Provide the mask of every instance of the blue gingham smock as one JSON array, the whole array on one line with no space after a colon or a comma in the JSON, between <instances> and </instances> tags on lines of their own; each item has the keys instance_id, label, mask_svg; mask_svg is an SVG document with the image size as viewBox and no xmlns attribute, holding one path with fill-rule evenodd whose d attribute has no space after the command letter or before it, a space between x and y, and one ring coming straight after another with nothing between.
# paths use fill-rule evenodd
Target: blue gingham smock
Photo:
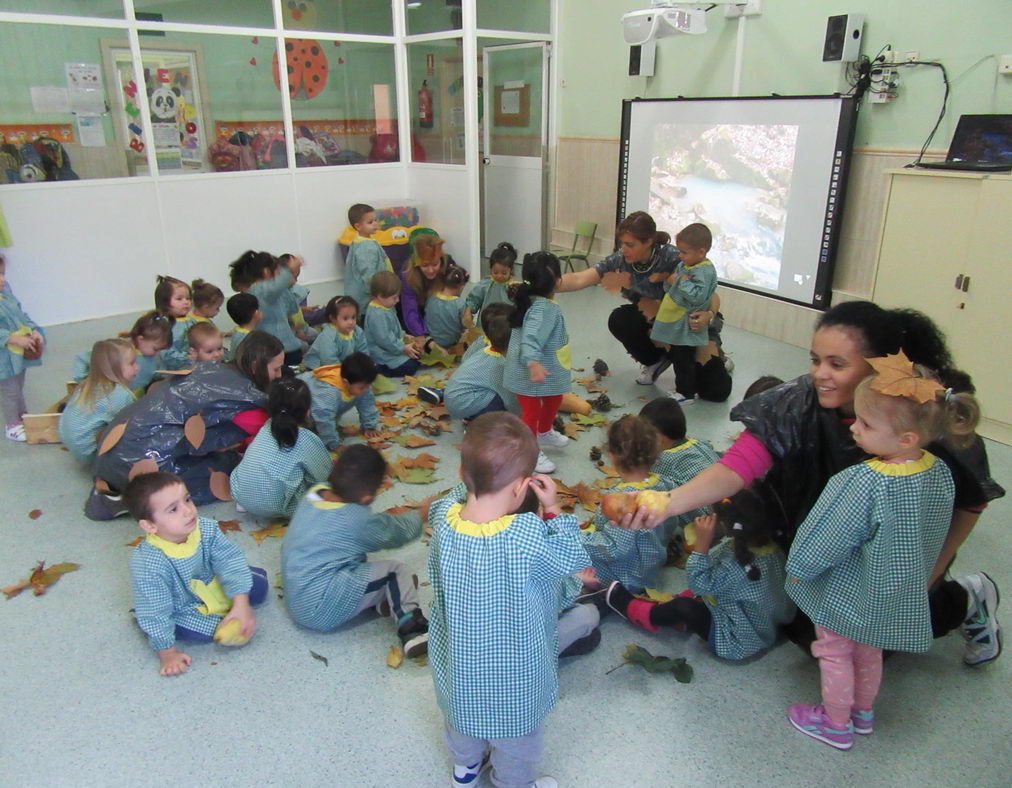
<instances>
[{"instance_id":1,"label":"blue gingham smock","mask_svg":"<svg viewBox=\"0 0 1012 788\"><path fill-rule=\"evenodd\" d=\"M717 286L717 275L713 265L709 260L705 259L691 267L679 262L675 270L675 275L691 274L691 278L686 280L676 280L673 284L665 286L665 292L651 330L650 339L676 346L701 346L709 343L709 335L707 329L696 331L690 330L688 316L693 312L707 308Z\"/></svg>"},{"instance_id":2,"label":"blue gingham smock","mask_svg":"<svg viewBox=\"0 0 1012 788\"><path fill-rule=\"evenodd\" d=\"M506 303L512 306L514 302L508 298L508 287L517 282L513 281L506 284L500 284L488 277L480 281L471 289L465 299L466 307L470 308L473 314L477 314L488 305L495 303Z\"/></svg>"},{"instance_id":3,"label":"blue gingham smock","mask_svg":"<svg viewBox=\"0 0 1012 788\"><path fill-rule=\"evenodd\" d=\"M343 389L321 380L311 372L306 372L297 376L307 384L310 390L312 401L311 410L317 433L329 451L335 449L342 443L337 431L337 422L343 414L353 408L357 409L362 430L376 430L379 425L379 417L371 387L358 397L351 396Z\"/></svg>"},{"instance_id":4,"label":"blue gingham smock","mask_svg":"<svg viewBox=\"0 0 1012 788\"><path fill-rule=\"evenodd\" d=\"M0 380L19 375L25 368L40 365L42 359L24 360L24 350L17 346L8 345L11 336L19 333L26 334L36 330L44 337L46 333L24 311L8 286L0 294Z\"/></svg>"},{"instance_id":5,"label":"blue gingham smock","mask_svg":"<svg viewBox=\"0 0 1012 788\"><path fill-rule=\"evenodd\" d=\"M351 333L341 334L331 323L323 327L306 354L303 363L307 369L313 369L317 367L342 363L345 358L354 353L361 352L369 355L369 348L363 329L356 325Z\"/></svg>"},{"instance_id":6,"label":"blue gingham smock","mask_svg":"<svg viewBox=\"0 0 1012 788\"><path fill-rule=\"evenodd\" d=\"M360 310L364 310L370 299L370 287L372 276L381 271L393 271L393 267L380 243L372 239L357 236L349 247L345 263L344 275L345 293L355 299Z\"/></svg>"},{"instance_id":7,"label":"blue gingham smock","mask_svg":"<svg viewBox=\"0 0 1012 788\"><path fill-rule=\"evenodd\" d=\"M509 345L504 380L506 388L514 394L536 397L552 396L567 393L571 388L571 364L568 334L562 310L554 300L534 295L530 307L524 316L522 327L512 329ZM529 377L528 364L536 360L546 368L548 375L544 383L533 384Z\"/></svg>"},{"instance_id":8,"label":"blue gingham smock","mask_svg":"<svg viewBox=\"0 0 1012 788\"><path fill-rule=\"evenodd\" d=\"M682 443L661 452L651 469L654 472L670 480L673 488L684 485L703 470L719 460L719 456L708 442L687 437ZM664 523L665 528L669 531L694 520L696 516L708 514L711 510L709 506L704 506L671 518Z\"/></svg>"},{"instance_id":9,"label":"blue gingham smock","mask_svg":"<svg viewBox=\"0 0 1012 788\"><path fill-rule=\"evenodd\" d=\"M94 459L97 448L97 434L123 409L135 401L135 395L123 386L116 383L104 396L95 399L93 409L84 408L79 401L79 390L75 391L59 418L58 429L61 441L75 459L90 464Z\"/></svg>"},{"instance_id":10,"label":"blue gingham smock","mask_svg":"<svg viewBox=\"0 0 1012 788\"><path fill-rule=\"evenodd\" d=\"M637 593L648 587L654 587L659 569L665 564L667 554L662 534L656 529L634 531L608 525L609 521L599 508L593 519L593 529L580 531L581 542L589 555L598 578L604 585L617 580L633 593ZM669 479L652 473L642 482L621 482L604 491L603 495L615 492L631 492L645 490L668 491L673 487Z\"/></svg>"},{"instance_id":11,"label":"blue gingham smock","mask_svg":"<svg viewBox=\"0 0 1012 788\"><path fill-rule=\"evenodd\" d=\"M490 404L495 395L499 395L507 409L514 413L519 413L519 406L514 395L505 388L503 381L505 357L488 347L471 354L465 354L460 366L449 380L444 391L444 403L452 419L463 419L472 417Z\"/></svg>"},{"instance_id":12,"label":"blue gingham smock","mask_svg":"<svg viewBox=\"0 0 1012 788\"><path fill-rule=\"evenodd\" d=\"M410 359L404 351L404 332L394 310L370 301L366 309L365 316L365 337L370 350L370 355L374 362L392 369L397 368Z\"/></svg>"},{"instance_id":13,"label":"blue gingham smock","mask_svg":"<svg viewBox=\"0 0 1012 788\"><path fill-rule=\"evenodd\" d=\"M929 649L932 633L926 583L947 534L953 511L954 484L948 466L926 451L919 461L889 464L875 458L845 469L832 477L792 541L786 569L789 578L799 578L798 582L787 582L786 591L811 621L853 641L883 649L919 652Z\"/></svg>"},{"instance_id":14,"label":"blue gingham smock","mask_svg":"<svg viewBox=\"0 0 1012 788\"><path fill-rule=\"evenodd\" d=\"M242 552L221 533L217 521L199 517L197 526L184 544L176 545L149 534L135 549L130 560L135 612L138 624L148 637L153 650L162 650L174 646L176 625L211 637L227 610L217 613L201 612L209 595L203 589L217 579L226 597L231 600L238 594L249 593L252 587L252 574Z\"/></svg>"},{"instance_id":15,"label":"blue gingham smock","mask_svg":"<svg viewBox=\"0 0 1012 788\"><path fill-rule=\"evenodd\" d=\"M262 317L257 329L273 335L281 342L286 353L293 352L301 349L301 342L295 334L289 322L290 306L288 291L293 281L290 270L281 266L273 278L257 281L250 286L248 292L257 297Z\"/></svg>"},{"instance_id":16,"label":"blue gingham smock","mask_svg":"<svg viewBox=\"0 0 1012 788\"><path fill-rule=\"evenodd\" d=\"M300 427L295 445L289 448L281 448L272 434L269 420L258 432L244 454L242 460L230 473L230 487L233 500L254 516L265 517L291 517L308 488L327 479L332 463L329 452L320 437L307 429Z\"/></svg>"},{"instance_id":17,"label":"blue gingham smock","mask_svg":"<svg viewBox=\"0 0 1012 788\"><path fill-rule=\"evenodd\" d=\"M432 295L427 299L425 309L425 320L431 337L437 344L446 349L458 343L464 331L463 322L463 317L466 304L464 298L460 296L450 296L437 293Z\"/></svg>"},{"instance_id":18,"label":"blue gingham smock","mask_svg":"<svg viewBox=\"0 0 1012 788\"><path fill-rule=\"evenodd\" d=\"M177 370L186 369L191 366L188 336L189 330L197 321L191 314L183 318L176 318L172 328L172 341L169 347L161 351L158 356L164 370Z\"/></svg>"},{"instance_id":19,"label":"blue gingham smock","mask_svg":"<svg viewBox=\"0 0 1012 788\"><path fill-rule=\"evenodd\" d=\"M433 530L428 569L434 595L430 617L429 652L438 703L449 725L460 734L483 739L510 738L527 735L540 726L558 699L557 627L563 578L589 566L589 558L580 543L578 521L572 514L562 514L546 521L533 514L508 515L487 523L472 523L461 519L459 497L453 491L430 508L430 520Z\"/></svg>"},{"instance_id":20,"label":"blue gingham smock","mask_svg":"<svg viewBox=\"0 0 1012 788\"><path fill-rule=\"evenodd\" d=\"M150 356L146 356L138 352L136 356L137 372L131 383L133 393L143 393L153 379L156 370L165 368L162 362L160 353ZM92 352L90 349L75 355L73 365L72 380L79 383L89 375Z\"/></svg>"},{"instance_id":21,"label":"blue gingham smock","mask_svg":"<svg viewBox=\"0 0 1012 788\"><path fill-rule=\"evenodd\" d=\"M326 501L318 494L329 485L321 484L311 489L297 509L287 529L282 545L281 568L286 606L297 624L317 631L331 631L351 619L358 608L371 577L372 570L367 561L367 553L398 547L418 537L422 527L420 516L415 512L397 516L371 513L366 505Z\"/></svg>"},{"instance_id":22,"label":"blue gingham smock","mask_svg":"<svg viewBox=\"0 0 1012 788\"><path fill-rule=\"evenodd\" d=\"M727 539L715 546L706 554L692 552L685 566L691 591L702 598L712 616L710 644L714 653L723 658L734 660L746 659L772 646L776 640L779 625L789 622L794 616L794 605L785 592L785 556L774 544L754 550L752 562L760 572L760 579L749 580L744 567L737 562L732 541Z\"/></svg>"},{"instance_id":23,"label":"blue gingham smock","mask_svg":"<svg viewBox=\"0 0 1012 788\"><path fill-rule=\"evenodd\" d=\"M224 359L227 363L234 361L238 347L246 338L250 334L251 330L236 326L233 330L230 340L230 344L225 353Z\"/></svg>"}]
</instances>

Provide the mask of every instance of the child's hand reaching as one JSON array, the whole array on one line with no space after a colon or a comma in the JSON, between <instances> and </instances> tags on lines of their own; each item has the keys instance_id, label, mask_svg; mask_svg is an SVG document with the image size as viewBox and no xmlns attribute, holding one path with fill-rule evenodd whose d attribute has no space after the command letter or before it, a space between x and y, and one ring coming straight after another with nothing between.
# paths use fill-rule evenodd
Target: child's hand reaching
<instances>
[{"instance_id":1,"label":"child's hand reaching","mask_svg":"<svg viewBox=\"0 0 1012 788\"><path fill-rule=\"evenodd\" d=\"M192 658L187 654L178 650L175 646L158 651L160 663L159 673L164 676L172 676L181 674L187 671L192 662Z\"/></svg>"},{"instance_id":2,"label":"child's hand reaching","mask_svg":"<svg viewBox=\"0 0 1012 788\"><path fill-rule=\"evenodd\" d=\"M414 341L409 341L404 344L404 353L411 358L416 360L420 358L421 353Z\"/></svg>"},{"instance_id":3,"label":"child's hand reaching","mask_svg":"<svg viewBox=\"0 0 1012 788\"><path fill-rule=\"evenodd\" d=\"M545 382L548 376L548 373L545 367L539 362L535 361L528 364L528 370L529 378L532 383L539 384Z\"/></svg>"},{"instance_id":4,"label":"child's hand reaching","mask_svg":"<svg viewBox=\"0 0 1012 788\"><path fill-rule=\"evenodd\" d=\"M602 584L598 578L595 569L591 566L574 574L583 584L585 588L592 589L600 588Z\"/></svg>"},{"instance_id":5,"label":"child's hand reaching","mask_svg":"<svg viewBox=\"0 0 1012 788\"><path fill-rule=\"evenodd\" d=\"M716 514L707 515L696 517L694 521L696 537L694 552L707 553L714 539L717 522Z\"/></svg>"},{"instance_id":6,"label":"child's hand reaching","mask_svg":"<svg viewBox=\"0 0 1012 788\"><path fill-rule=\"evenodd\" d=\"M549 513L557 515L562 511L557 502L557 489L556 484L552 478L543 474L536 474L529 479L529 489L533 490L535 495L538 499L545 513Z\"/></svg>"},{"instance_id":7,"label":"child's hand reaching","mask_svg":"<svg viewBox=\"0 0 1012 788\"><path fill-rule=\"evenodd\" d=\"M418 511L423 523L428 523L429 517L429 511L431 506L438 498L438 496L430 496L421 500L418 505Z\"/></svg>"}]
</instances>

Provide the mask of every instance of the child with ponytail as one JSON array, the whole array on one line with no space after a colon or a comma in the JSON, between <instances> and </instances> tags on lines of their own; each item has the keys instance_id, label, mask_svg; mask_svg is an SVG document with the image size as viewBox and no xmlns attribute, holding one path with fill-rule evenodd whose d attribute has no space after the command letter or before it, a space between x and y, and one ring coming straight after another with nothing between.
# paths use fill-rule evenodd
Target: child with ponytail
<instances>
[{"instance_id":1,"label":"child with ponytail","mask_svg":"<svg viewBox=\"0 0 1012 788\"><path fill-rule=\"evenodd\" d=\"M787 592L816 626L816 639L810 650L819 660L822 683L822 705L792 705L787 714L792 725L802 733L843 751L852 748L854 734L873 733L873 706L882 678L882 650L924 652L932 645L932 626L927 589L930 575L948 532L954 501L954 481L947 465L922 447L940 438L956 446L973 438L980 411L971 395L944 388L926 368L911 363L902 349L894 355L866 359L878 373L860 382L854 395L855 419L851 429L856 444L873 458L833 475L793 539L787 563Z\"/></svg>"},{"instance_id":2,"label":"child with ponytail","mask_svg":"<svg viewBox=\"0 0 1012 788\"><path fill-rule=\"evenodd\" d=\"M173 277L160 275L156 277L157 284L154 293L155 312L172 322L172 344L160 354L163 368L169 370L182 370L190 367L188 336L189 329L197 320L190 313L192 302L192 290L187 283Z\"/></svg>"},{"instance_id":3,"label":"child with ponytail","mask_svg":"<svg viewBox=\"0 0 1012 788\"><path fill-rule=\"evenodd\" d=\"M231 495L236 504L254 516L269 518L290 518L309 487L326 480L332 464L329 453L322 440L307 427L312 402L308 385L300 378L283 378L272 381L268 390L269 421L261 428L230 476Z\"/></svg>"},{"instance_id":4,"label":"child with ponytail","mask_svg":"<svg viewBox=\"0 0 1012 788\"><path fill-rule=\"evenodd\" d=\"M704 640L715 655L728 660L742 660L756 655L775 644L779 626L792 618L795 609L784 590L784 555L776 545L777 527L769 508L753 488L746 488L731 498L713 505L712 513L698 517L686 529L686 547L692 551L685 566L690 588L671 601L662 603L636 598L622 585L613 582L606 592L606 603L631 622L651 632L665 626L692 633Z\"/></svg>"},{"instance_id":5,"label":"child with ponytail","mask_svg":"<svg viewBox=\"0 0 1012 788\"><path fill-rule=\"evenodd\" d=\"M523 282L511 286L509 293L516 306L509 320L512 330L507 357L504 381L506 388L518 397L523 421L536 436L539 446L561 447L568 443L568 439L552 428L563 394L570 391L571 368L569 338L561 308L553 298L561 278L561 266L557 257L547 251L525 255L522 270ZM540 450L535 471L550 474L555 471L555 465Z\"/></svg>"},{"instance_id":6,"label":"child with ponytail","mask_svg":"<svg viewBox=\"0 0 1012 788\"><path fill-rule=\"evenodd\" d=\"M170 346L172 341L172 326L170 320L157 312L151 311L138 318L129 332L129 339L136 351L137 372L131 385L135 394L142 394L153 379L156 371L161 368L161 352ZM78 384L87 378L90 370L92 349L75 355L73 369L72 380Z\"/></svg>"},{"instance_id":7,"label":"child with ponytail","mask_svg":"<svg viewBox=\"0 0 1012 788\"><path fill-rule=\"evenodd\" d=\"M137 353L133 344L126 339L109 339L96 342L90 353L90 366L87 376L76 388L60 417L58 428L61 441L75 459L85 463L91 463L97 450L97 436L123 409L135 401L132 388L137 372Z\"/></svg>"},{"instance_id":8,"label":"child with ponytail","mask_svg":"<svg viewBox=\"0 0 1012 788\"><path fill-rule=\"evenodd\" d=\"M447 350L459 342L464 330L464 319L466 304L460 293L470 278L468 272L457 265L451 264L446 268L440 289L428 297L425 308L426 320L431 340L441 348Z\"/></svg>"},{"instance_id":9,"label":"child with ponytail","mask_svg":"<svg viewBox=\"0 0 1012 788\"><path fill-rule=\"evenodd\" d=\"M512 279L513 269L517 259L517 252L513 245L504 241L493 250L489 258L490 277L477 283L467 296L465 317L472 321L474 316L490 304L497 303L506 303L512 306L512 302L508 294L508 287L514 283Z\"/></svg>"}]
</instances>

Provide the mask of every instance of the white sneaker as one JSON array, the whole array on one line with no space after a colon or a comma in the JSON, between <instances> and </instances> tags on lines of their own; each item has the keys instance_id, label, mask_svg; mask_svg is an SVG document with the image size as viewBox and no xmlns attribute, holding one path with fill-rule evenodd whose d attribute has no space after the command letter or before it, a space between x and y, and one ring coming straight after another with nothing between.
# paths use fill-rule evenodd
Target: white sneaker
<instances>
[{"instance_id":1,"label":"white sneaker","mask_svg":"<svg viewBox=\"0 0 1012 788\"><path fill-rule=\"evenodd\" d=\"M534 788L558 788L558 784L557 780L549 776L540 776L534 783Z\"/></svg>"},{"instance_id":2,"label":"white sneaker","mask_svg":"<svg viewBox=\"0 0 1012 788\"><path fill-rule=\"evenodd\" d=\"M568 446L569 438L554 429L551 430L538 434L537 441L539 446L556 447Z\"/></svg>"},{"instance_id":3,"label":"white sneaker","mask_svg":"<svg viewBox=\"0 0 1012 788\"><path fill-rule=\"evenodd\" d=\"M675 400L680 406L686 406L694 403L698 396L688 397L682 395L675 391L671 391L666 394L667 397Z\"/></svg>"},{"instance_id":4,"label":"white sneaker","mask_svg":"<svg viewBox=\"0 0 1012 788\"><path fill-rule=\"evenodd\" d=\"M537 462L535 468L536 473L551 474L556 471L556 465L549 459L545 456L543 452L539 451Z\"/></svg>"},{"instance_id":5,"label":"white sneaker","mask_svg":"<svg viewBox=\"0 0 1012 788\"><path fill-rule=\"evenodd\" d=\"M641 366L641 372L635 383L640 385L650 385L654 384L659 376L671 365L671 361L666 357L653 364L648 366Z\"/></svg>"},{"instance_id":6,"label":"white sneaker","mask_svg":"<svg viewBox=\"0 0 1012 788\"><path fill-rule=\"evenodd\" d=\"M969 607L966 618L960 626L960 631L966 642L964 658L964 663L969 666L981 665L997 659L1002 649L1000 628L996 615L1000 597L997 586L987 574L982 572L957 578L957 582L967 591L969 598Z\"/></svg>"},{"instance_id":7,"label":"white sneaker","mask_svg":"<svg viewBox=\"0 0 1012 788\"><path fill-rule=\"evenodd\" d=\"M26 438L23 423L14 423L6 426L5 433L5 437L10 440L18 442L26 442Z\"/></svg>"}]
</instances>

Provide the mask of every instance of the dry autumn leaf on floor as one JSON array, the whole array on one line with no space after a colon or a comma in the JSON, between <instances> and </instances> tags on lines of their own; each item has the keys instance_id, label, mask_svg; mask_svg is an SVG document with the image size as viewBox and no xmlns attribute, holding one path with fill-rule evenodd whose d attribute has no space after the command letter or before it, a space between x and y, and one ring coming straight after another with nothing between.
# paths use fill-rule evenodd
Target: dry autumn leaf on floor
<instances>
[{"instance_id":1,"label":"dry autumn leaf on floor","mask_svg":"<svg viewBox=\"0 0 1012 788\"><path fill-rule=\"evenodd\" d=\"M399 668L402 663L404 658L402 650L397 646L391 646L388 654L386 658L386 663L388 667L395 669Z\"/></svg>"},{"instance_id":2,"label":"dry autumn leaf on floor","mask_svg":"<svg viewBox=\"0 0 1012 788\"><path fill-rule=\"evenodd\" d=\"M35 596L40 596L63 575L78 570L81 564L65 562L46 567L44 561L40 561L33 570L28 578L23 579L12 585L1 589L8 600L18 595L24 590L30 587Z\"/></svg>"},{"instance_id":3,"label":"dry autumn leaf on floor","mask_svg":"<svg viewBox=\"0 0 1012 788\"><path fill-rule=\"evenodd\" d=\"M389 473L402 482L413 484L425 484L436 481L434 470L439 460L431 454L424 452L415 457L398 457L389 463Z\"/></svg>"},{"instance_id":4,"label":"dry autumn leaf on floor","mask_svg":"<svg viewBox=\"0 0 1012 788\"><path fill-rule=\"evenodd\" d=\"M604 274L601 278L600 285L609 292L618 294L621 290L630 288L631 276L629 272L611 271Z\"/></svg>"},{"instance_id":5,"label":"dry autumn leaf on floor","mask_svg":"<svg viewBox=\"0 0 1012 788\"><path fill-rule=\"evenodd\" d=\"M406 448L419 448L437 445L435 441L416 435L403 435L398 433L390 436L389 440L394 443Z\"/></svg>"},{"instance_id":6,"label":"dry autumn leaf on floor","mask_svg":"<svg viewBox=\"0 0 1012 788\"><path fill-rule=\"evenodd\" d=\"M600 502L601 494L600 490L595 489L583 482L580 482L571 488L574 495L580 502L585 510L591 512L595 512Z\"/></svg>"},{"instance_id":7,"label":"dry autumn leaf on floor","mask_svg":"<svg viewBox=\"0 0 1012 788\"><path fill-rule=\"evenodd\" d=\"M629 644L623 654L624 664L638 665L651 673L671 673L679 683L691 683L693 675L693 669L684 658L656 657L644 648L635 644Z\"/></svg>"},{"instance_id":8,"label":"dry autumn leaf on floor","mask_svg":"<svg viewBox=\"0 0 1012 788\"><path fill-rule=\"evenodd\" d=\"M572 422L567 422L563 428L563 434L572 439L576 439L579 432L587 431L585 426Z\"/></svg>"},{"instance_id":9,"label":"dry autumn leaf on floor","mask_svg":"<svg viewBox=\"0 0 1012 788\"><path fill-rule=\"evenodd\" d=\"M42 510L38 509L33 509L28 513L28 517L33 520L38 519L42 514Z\"/></svg>"},{"instance_id":10,"label":"dry autumn leaf on floor","mask_svg":"<svg viewBox=\"0 0 1012 788\"><path fill-rule=\"evenodd\" d=\"M329 666L329 662L328 658L319 654L314 651L310 650L309 652L312 657L316 660L322 662L325 666Z\"/></svg>"},{"instance_id":11,"label":"dry autumn leaf on floor","mask_svg":"<svg viewBox=\"0 0 1012 788\"><path fill-rule=\"evenodd\" d=\"M139 536L124 545L130 547L135 547L141 543L144 539L144 536Z\"/></svg>"},{"instance_id":12,"label":"dry autumn leaf on floor","mask_svg":"<svg viewBox=\"0 0 1012 788\"><path fill-rule=\"evenodd\" d=\"M418 508L421 502L413 500L405 500L400 504L389 508L383 511L384 514L391 515L398 515L407 513L413 511Z\"/></svg>"},{"instance_id":13,"label":"dry autumn leaf on floor","mask_svg":"<svg viewBox=\"0 0 1012 788\"><path fill-rule=\"evenodd\" d=\"M575 382L585 387L589 393L603 393L607 391L607 388L600 384L599 378L596 376L586 376L588 377L577 378Z\"/></svg>"},{"instance_id":14,"label":"dry autumn leaf on floor","mask_svg":"<svg viewBox=\"0 0 1012 788\"><path fill-rule=\"evenodd\" d=\"M394 392L397 388L397 384L390 379L382 375L378 375L372 384L372 388L374 395L381 395Z\"/></svg>"},{"instance_id":15,"label":"dry autumn leaf on floor","mask_svg":"<svg viewBox=\"0 0 1012 788\"><path fill-rule=\"evenodd\" d=\"M455 357L437 346L433 346L430 351L419 357L419 363L425 366L433 367L439 365L449 368L457 365L457 361Z\"/></svg>"},{"instance_id":16,"label":"dry autumn leaf on floor","mask_svg":"<svg viewBox=\"0 0 1012 788\"><path fill-rule=\"evenodd\" d=\"M593 413L589 415L577 414L571 414L571 420L577 424L588 426L606 426L608 423L608 419L605 415L598 413Z\"/></svg>"},{"instance_id":17,"label":"dry autumn leaf on floor","mask_svg":"<svg viewBox=\"0 0 1012 788\"><path fill-rule=\"evenodd\" d=\"M231 531L243 531L238 520L221 520L217 522L222 533L227 533Z\"/></svg>"},{"instance_id":18,"label":"dry autumn leaf on floor","mask_svg":"<svg viewBox=\"0 0 1012 788\"><path fill-rule=\"evenodd\" d=\"M266 538L282 538L287 528L287 522L283 521L275 521L262 528L254 531L249 532L251 537L255 540L258 545L262 543Z\"/></svg>"}]
</instances>

